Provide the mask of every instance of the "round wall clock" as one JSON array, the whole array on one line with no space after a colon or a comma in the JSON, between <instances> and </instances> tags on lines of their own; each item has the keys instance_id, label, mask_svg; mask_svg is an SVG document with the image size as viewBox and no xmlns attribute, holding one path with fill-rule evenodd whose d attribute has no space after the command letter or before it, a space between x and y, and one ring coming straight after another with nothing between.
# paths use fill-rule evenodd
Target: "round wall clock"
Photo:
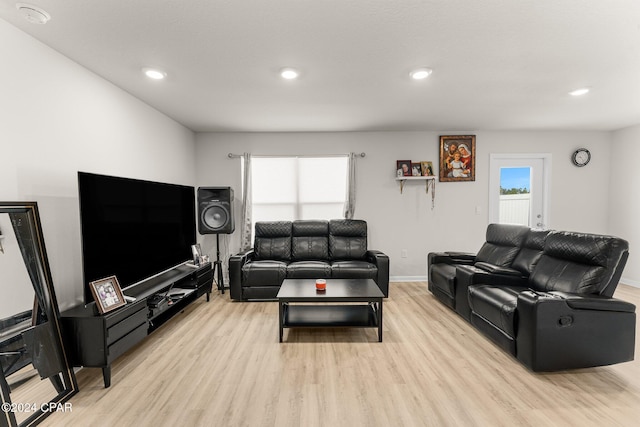
<instances>
[{"instance_id":1,"label":"round wall clock","mask_svg":"<svg viewBox=\"0 0 640 427\"><path fill-rule=\"evenodd\" d=\"M588 164L591 158L591 154L589 150L585 148L578 148L572 155L572 161L575 166L582 167Z\"/></svg>"}]
</instances>

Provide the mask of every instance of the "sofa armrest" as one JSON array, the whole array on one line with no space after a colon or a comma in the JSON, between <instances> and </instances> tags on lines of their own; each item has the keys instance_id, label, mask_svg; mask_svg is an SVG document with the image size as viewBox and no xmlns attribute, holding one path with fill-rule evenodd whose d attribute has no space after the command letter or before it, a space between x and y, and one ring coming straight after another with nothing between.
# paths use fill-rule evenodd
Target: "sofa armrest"
<instances>
[{"instance_id":1,"label":"sofa armrest","mask_svg":"<svg viewBox=\"0 0 640 427\"><path fill-rule=\"evenodd\" d=\"M468 298L468 289L470 285L485 284L489 284L499 286L515 286L526 287L528 284L528 280L520 274L515 276L510 270L508 274L499 274L500 269L496 269L496 274L478 267L478 263L474 265L460 265L456 266L456 292L455 296L456 300L455 310L459 314L466 320L470 322L471 314Z\"/></svg>"},{"instance_id":2,"label":"sofa armrest","mask_svg":"<svg viewBox=\"0 0 640 427\"><path fill-rule=\"evenodd\" d=\"M480 269L492 274L496 274L514 276L519 276L517 277L523 276L521 272L515 269L507 267L503 267L495 265L490 263L484 262L476 262L474 265Z\"/></svg>"},{"instance_id":3,"label":"sofa armrest","mask_svg":"<svg viewBox=\"0 0 640 427\"><path fill-rule=\"evenodd\" d=\"M517 303L518 327L516 332L517 358L533 371L552 371L606 365L634 360L636 318L634 305L626 302L607 297L603 298L558 292L538 292L531 289L519 294Z\"/></svg>"},{"instance_id":4,"label":"sofa armrest","mask_svg":"<svg viewBox=\"0 0 640 427\"><path fill-rule=\"evenodd\" d=\"M384 297L388 297L389 291L389 259L387 255L382 252L378 250L368 250L365 255L366 260L371 263L376 265L378 271L377 276L376 283L380 288L384 295Z\"/></svg>"},{"instance_id":5,"label":"sofa armrest","mask_svg":"<svg viewBox=\"0 0 640 427\"><path fill-rule=\"evenodd\" d=\"M610 311L627 312L634 313L637 307L633 304L619 299L598 295L583 295L557 291L552 291L547 294L564 299L569 307L573 309Z\"/></svg>"},{"instance_id":6,"label":"sofa armrest","mask_svg":"<svg viewBox=\"0 0 640 427\"><path fill-rule=\"evenodd\" d=\"M230 256L228 261L230 298L234 300L242 300L242 267L248 262L252 261L255 253L252 248L243 252Z\"/></svg>"},{"instance_id":7,"label":"sofa armrest","mask_svg":"<svg viewBox=\"0 0 640 427\"><path fill-rule=\"evenodd\" d=\"M456 268L456 278L459 282L462 281L468 285L483 284L489 284L499 286L513 286L528 287L528 278L522 275L521 273L515 274L509 269L504 269L505 273L499 268L492 271L488 271L475 265L458 265Z\"/></svg>"},{"instance_id":8,"label":"sofa armrest","mask_svg":"<svg viewBox=\"0 0 640 427\"><path fill-rule=\"evenodd\" d=\"M462 252L430 252L428 255L428 265L438 263L457 264L461 264L472 265L475 261L476 255L472 253Z\"/></svg>"}]
</instances>

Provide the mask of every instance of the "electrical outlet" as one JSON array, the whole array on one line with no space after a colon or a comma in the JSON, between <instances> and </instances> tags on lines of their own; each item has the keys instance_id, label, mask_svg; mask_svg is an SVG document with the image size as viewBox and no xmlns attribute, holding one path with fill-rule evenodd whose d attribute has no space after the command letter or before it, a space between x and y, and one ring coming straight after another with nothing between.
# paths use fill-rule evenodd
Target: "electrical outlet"
<instances>
[{"instance_id":1,"label":"electrical outlet","mask_svg":"<svg viewBox=\"0 0 640 427\"><path fill-rule=\"evenodd\" d=\"M403 258L407 258L408 254L407 249L402 249L401 252L401 257Z\"/></svg>"}]
</instances>

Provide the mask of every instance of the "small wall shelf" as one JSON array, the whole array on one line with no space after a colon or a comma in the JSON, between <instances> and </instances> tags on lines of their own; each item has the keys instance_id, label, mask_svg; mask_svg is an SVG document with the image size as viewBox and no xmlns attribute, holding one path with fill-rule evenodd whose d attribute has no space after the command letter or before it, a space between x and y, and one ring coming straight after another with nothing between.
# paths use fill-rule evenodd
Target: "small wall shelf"
<instances>
[{"instance_id":1,"label":"small wall shelf","mask_svg":"<svg viewBox=\"0 0 640 427\"><path fill-rule=\"evenodd\" d=\"M396 180L400 182L400 191L402 194L405 181L425 181L426 188L426 192L428 193L430 184L435 188L435 176L409 176L405 177L397 177Z\"/></svg>"},{"instance_id":2,"label":"small wall shelf","mask_svg":"<svg viewBox=\"0 0 640 427\"><path fill-rule=\"evenodd\" d=\"M425 189L427 194L429 193L429 189L431 186L431 191L432 205L431 209L433 209L435 205L435 184L436 176L404 176L402 177L396 177L396 181L399 181L400 185L400 192L402 195L403 191L404 185L406 181L425 181Z\"/></svg>"}]
</instances>

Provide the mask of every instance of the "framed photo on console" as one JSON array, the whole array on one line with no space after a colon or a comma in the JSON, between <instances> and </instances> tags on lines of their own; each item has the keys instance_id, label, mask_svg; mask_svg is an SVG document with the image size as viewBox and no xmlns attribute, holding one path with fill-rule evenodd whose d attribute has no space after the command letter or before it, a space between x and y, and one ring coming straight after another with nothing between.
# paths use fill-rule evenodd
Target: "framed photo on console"
<instances>
[{"instance_id":1,"label":"framed photo on console","mask_svg":"<svg viewBox=\"0 0 640 427\"><path fill-rule=\"evenodd\" d=\"M197 244L191 245L192 254L193 258L193 264L197 266L201 265L202 261L202 253L201 246L198 242Z\"/></svg>"},{"instance_id":2,"label":"framed photo on console","mask_svg":"<svg viewBox=\"0 0 640 427\"><path fill-rule=\"evenodd\" d=\"M116 276L112 276L92 282L90 282L90 287L100 313L103 314L125 305L126 303L124 296Z\"/></svg>"}]
</instances>

